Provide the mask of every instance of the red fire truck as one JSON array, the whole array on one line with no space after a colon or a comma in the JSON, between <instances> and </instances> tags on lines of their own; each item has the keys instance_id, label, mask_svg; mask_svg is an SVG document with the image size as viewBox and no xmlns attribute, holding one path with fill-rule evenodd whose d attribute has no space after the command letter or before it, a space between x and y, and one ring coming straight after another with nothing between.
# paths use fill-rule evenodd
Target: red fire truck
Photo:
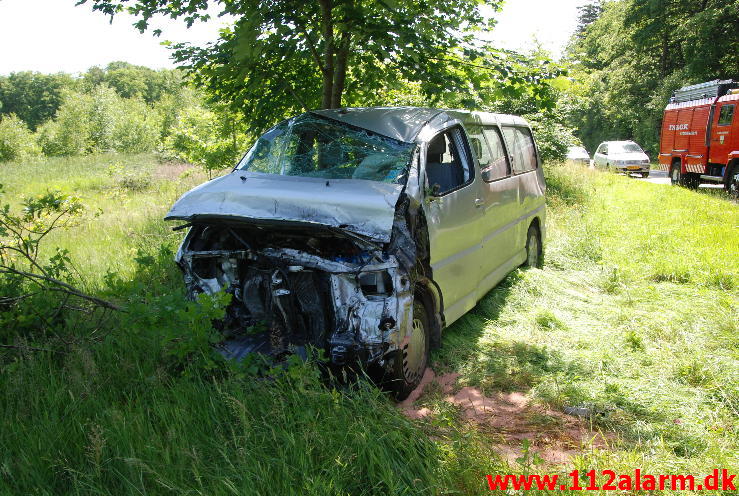
<instances>
[{"instance_id":1,"label":"red fire truck","mask_svg":"<svg viewBox=\"0 0 739 496\"><path fill-rule=\"evenodd\" d=\"M676 91L665 109L661 132L659 163L661 169L669 172L672 183L696 189L700 183L721 183L735 196L739 187L739 117L735 117L739 112L739 82L732 80L716 80L710 82L684 87Z\"/></svg>"}]
</instances>

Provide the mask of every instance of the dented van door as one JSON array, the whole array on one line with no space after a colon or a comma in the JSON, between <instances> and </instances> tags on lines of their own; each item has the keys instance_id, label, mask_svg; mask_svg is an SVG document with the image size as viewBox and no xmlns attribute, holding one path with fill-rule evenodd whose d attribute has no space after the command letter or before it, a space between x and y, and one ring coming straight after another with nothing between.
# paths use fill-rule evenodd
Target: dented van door
<instances>
[{"instance_id":1,"label":"dented van door","mask_svg":"<svg viewBox=\"0 0 739 496\"><path fill-rule=\"evenodd\" d=\"M434 280L442 290L444 301L444 316L448 325L476 305L476 290L481 270L481 228L482 210L480 200L480 182L472 161L469 144L461 126L454 126L438 134L429 141L425 148L425 168L426 198L424 202L424 210L428 225L430 252L430 262Z\"/></svg>"}]
</instances>

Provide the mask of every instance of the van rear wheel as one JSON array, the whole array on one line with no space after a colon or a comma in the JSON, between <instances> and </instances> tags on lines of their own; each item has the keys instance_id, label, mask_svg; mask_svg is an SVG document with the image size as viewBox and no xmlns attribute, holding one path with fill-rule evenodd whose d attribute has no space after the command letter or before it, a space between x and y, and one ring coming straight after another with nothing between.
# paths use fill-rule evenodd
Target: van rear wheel
<instances>
[{"instance_id":1,"label":"van rear wheel","mask_svg":"<svg viewBox=\"0 0 739 496\"><path fill-rule=\"evenodd\" d=\"M533 223L529 228L527 233L526 250L526 254L527 256L525 264L528 267L533 267L542 268L542 247L541 236L538 228Z\"/></svg>"},{"instance_id":2,"label":"van rear wheel","mask_svg":"<svg viewBox=\"0 0 739 496\"><path fill-rule=\"evenodd\" d=\"M413 305L413 314L410 333L404 340L400 348L395 354L386 377L385 384L397 401L403 401L419 385L427 367L430 344L430 327L425 305L417 298Z\"/></svg>"}]
</instances>

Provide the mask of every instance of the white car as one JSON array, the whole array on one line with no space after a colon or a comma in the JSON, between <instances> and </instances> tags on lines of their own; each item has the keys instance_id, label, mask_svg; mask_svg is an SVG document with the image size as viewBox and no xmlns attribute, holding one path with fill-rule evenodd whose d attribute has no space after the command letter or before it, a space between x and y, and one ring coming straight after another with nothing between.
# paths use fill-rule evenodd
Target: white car
<instances>
[{"instance_id":1,"label":"white car","mask_svg":"<svg viewBox=\"0 0 739 496\"><path fill-rule=\"evenodd\" d=\"M638 144L632 141L608 141L600 144L595 153L593 159L595 167L601 167L618 172L622 172L627 174L634 173L639 173L643 177L648 177L650 170L650 159Z\"/></svg>"},{"instance_id":2,"label":"white car","mask_svg":"<svg viewBox=\"0 0 739 496\"><path fill-rule=\"evenodd\" d=\"M584 147L577 146L573 146L568 148L566 159L567 163L583 165L588 166L590 165L590 157L587 151Z\"/></svg>"}]
</instances>

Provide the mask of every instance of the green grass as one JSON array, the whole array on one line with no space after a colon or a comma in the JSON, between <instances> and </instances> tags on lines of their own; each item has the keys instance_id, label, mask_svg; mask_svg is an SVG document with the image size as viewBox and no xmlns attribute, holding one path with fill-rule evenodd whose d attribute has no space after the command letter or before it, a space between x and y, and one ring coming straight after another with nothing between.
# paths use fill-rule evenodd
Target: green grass
<instances>
[{"instance_id":1,"label":"green grass","mask_svg":"<svg viewBox=\"0 0 739 496\"><path fill-rule=\"evenodd\" d=\"M546 245L545 268L513 274L446 334L442 349L435 355L436 367L461 371L463 384L476 385L489 394L499 391L525 391L537 401L552 406L584 406L593 411L593 426L611 435L610 449L584 456L575 463L582 468L607 468L627 473L637 467L656 473L707 473L716 466L738 470L739 461L739 312L737 261L739 257L739 207L719 196L653 184L601 172L566 168L549 170L549 239Z\"/></svg>"},{"instance_id":2,"label":"green grass","mask_svg":"<svg viewBox=\"0 0 739 496\"><path fill-rule=\"evenodd\" d=\"M497 434L473 425L433 387L421 399L433 412L426 420L408 421L385 396L361 380L356 387L333 389L319 380L313 367L299 365L264 380L241 369L194 367L172 353L171 336L196 337L198 317L186 304L179 273L170 259L183 232L173 233L161 218L177 196L205 178L191 169L159 163L154 156L96 156L0 165L0 181L11 204L52 187L81 196L90 213L82 225L50 240L50 244L68 248L88 290L118 301L128 310L99 323L70 318L53 332L31 333L12 328L0 330L5 342L21 349L0 351L0 494L343 494L479 494L486 491L483 475L534 470L527 459L510 467L496 454ZM461 372L460 384L479 387L486 394L517 391L554 410L569 406L589 408L594 428L607 434L609 448L582 452L571 463L579 469L700 474L717 467L737 471L739 446L739 208L719 195L684 190L576 168L549 168L549 219L544 268L515 272L447 331L432 358L436 370ZM556 429L560 419L532 412L529 423L543 429ZM572 466L536 467L539 472L569 472ZM65 353L33 352L28 346L61 348Z\"/></svg>"}]
</instances>

